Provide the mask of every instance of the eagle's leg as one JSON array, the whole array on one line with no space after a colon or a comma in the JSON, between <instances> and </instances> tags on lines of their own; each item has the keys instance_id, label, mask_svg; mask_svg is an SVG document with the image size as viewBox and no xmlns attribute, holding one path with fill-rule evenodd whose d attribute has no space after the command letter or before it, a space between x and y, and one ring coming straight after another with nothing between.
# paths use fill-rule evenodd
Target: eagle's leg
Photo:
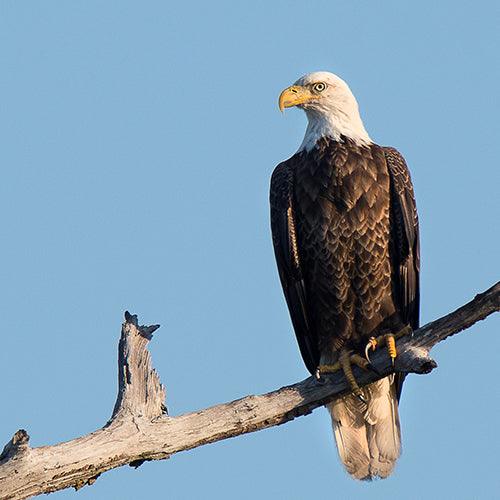
<instances>
[{"instance_id":1,"label":"eagle's leg","mask_svg":"<svg viewBox=\"0 0 500 500\"><path fill-rule=\"evenodd\" d=\"M408 325L404 327L396 333L391 333L382 335L378 337L370 337L370 338L365 348L365 357L369 362L369 351L372 350L374 351L377 347L385 344L392 363L394 366L394 361L397 356L397 352L395 340L399 338L412 332L412 328Z\"/></svg>"},{"instance_id":2,"label":"eagle's leg","mask_svg":"<svg viewBox=\"0 0 500 500\"><path fill-rule=\"evenodd\" d=\"M340 350L338 361L335 363L330 365L326 364L317 366L316 376L319 380L322 374L334 373L342 369L345 377L350 386L352 391L362 402L366 402L363 396L363 394L353 374L352 369L353 364L365 370L370 369L371 365L368 361L358 354L354 353L345 347Z\"/></svg>"}]
</instances>

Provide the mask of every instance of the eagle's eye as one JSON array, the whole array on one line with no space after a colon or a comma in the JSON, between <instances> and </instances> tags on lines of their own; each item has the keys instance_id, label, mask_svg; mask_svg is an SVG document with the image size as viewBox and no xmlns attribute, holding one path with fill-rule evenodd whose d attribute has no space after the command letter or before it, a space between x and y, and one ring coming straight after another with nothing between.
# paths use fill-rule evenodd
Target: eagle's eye
<instances>
[{"instance_id":1,"label":"eagle's eye","mask_svg":"<svg viewBox=\"0 0 500 500\"><path fill-rule=\"evenodd\" d=\"M313 85L313 90L315 90L317 92L321 92L325 90L326 86L326 84L322 82L318 82Z\"/></svg>"}]
</instances>

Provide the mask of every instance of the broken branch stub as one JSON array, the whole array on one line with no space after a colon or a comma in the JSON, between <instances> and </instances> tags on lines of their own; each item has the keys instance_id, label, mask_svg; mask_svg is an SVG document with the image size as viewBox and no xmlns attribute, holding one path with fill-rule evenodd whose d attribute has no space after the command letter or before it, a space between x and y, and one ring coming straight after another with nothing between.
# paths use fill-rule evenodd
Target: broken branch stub
<instances>
[{"instance_id":1,"label":"broken branch stub","mask_svg":"<svg viewBox=\"0 0 500 500\"><path fill-rule=\"evenodd\" d=\"M118 363L118 395L111 421L121 416L124 412L132 415L151 419L162 415L165 411L165 388L161 383L158 375L152 366L151 357L146 345L152 338L152 334L158 329L160 325L142 326L138 325L137 315L132 315L126 310L119 344Z\"/></svg>"}]
</instances>

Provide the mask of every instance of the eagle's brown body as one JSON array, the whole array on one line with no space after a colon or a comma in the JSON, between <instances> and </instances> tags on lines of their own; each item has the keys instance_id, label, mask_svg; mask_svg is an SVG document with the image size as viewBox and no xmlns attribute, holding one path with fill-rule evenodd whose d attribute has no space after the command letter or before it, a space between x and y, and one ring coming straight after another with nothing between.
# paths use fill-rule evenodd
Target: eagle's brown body
<instances>
[{"instance_id":1,"label":"eagle's brown body","mask_svg":"<svg viewBox=\"0 0 500 500\"><path fill-rule=\"evenodd\" d=\"M405 162L396 150L372 144L359 146L346 137L338 141L322 137L313 149L301 151L275 169L271 183L271 220L274 246L281 280L302 355L309 371L313 373L320 364L334 363L343 347L361 351L371 337L400 330L408 324L414 328L418 326L418 276L419 270L418 225L412 185ZM385 388L375 385L364 392L373 399L382 394L392 404L391 409L370 420L353 396L345 398L341 406L330 406L336 432L344 426L344 435L336 435L340 454L349 472L358 478L385 477L391 470L399 452L399 427L396 396L400 393L402 378L381 381ZM384 452L384 447L374 449L369 445L384 417L393 427L394 449ZM363 450L341 449L340 441L349 443L351 428L362 433L354 440ZM367 456L366 463L359 465L358 453ZM377 464L373 465L373 454L377 454ZM386 460L385 468L379 464Z\"/></svg>"}]
</instances>

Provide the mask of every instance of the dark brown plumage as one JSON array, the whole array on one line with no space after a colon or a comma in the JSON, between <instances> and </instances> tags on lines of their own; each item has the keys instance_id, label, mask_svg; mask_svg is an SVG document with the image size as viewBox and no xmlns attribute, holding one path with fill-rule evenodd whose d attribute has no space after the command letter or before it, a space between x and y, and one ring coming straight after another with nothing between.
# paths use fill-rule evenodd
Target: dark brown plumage
<instances>
[{"instance_id":1,"label":"dark brown plumage","mask_svg":"<svg viewBox=\"0 0 500 500\"><path fill-rule=\"evenodd\" d=\"M414 329L418 324L418 281L419 263L417 214L409 173L403 158L395 149L376 145L358 146L347 138L338 142L323 137L310 152L302 151L276 167L271 182L271 221L274 247L281 280L303 358L309 371L314 373L324 351L338 352L344 345L357 348L365 345L369 337L399 330L409 323Z\"/></svg>"},{"instance_id":2,"label":"dark brown plumage","mask_svg":"<svg viewBox=\"0 0 500 500\"><path fill-rule=\"evenodd\" d=\"M361 352L370 337L401 330L404 326L419 327L419 252L418 221L411 179L403 157L394 149L371 144L359 145L344 136L337 140L322 137L310 151L303 150L276 167L271 180L271 222L274 248L281 281L302 356L309 371L313 374L320 363L334 363L342 346ZM350 466L349 450L339 450L347 469L356 477L364 479L389 474L399 453L399 426L396 401L391 419L397 442L385 470L381 465ZM400 376L389 380L399 400L403 380ZM361 423L367 427L367 455L371 455L369 421L365 413ZM335 428L341 426L340 418L331 410ZM345 402L346 408L357 403L353 400ZM351 441L356 444L361 439L357 437Z\"/></svg>"}]
</instances>

